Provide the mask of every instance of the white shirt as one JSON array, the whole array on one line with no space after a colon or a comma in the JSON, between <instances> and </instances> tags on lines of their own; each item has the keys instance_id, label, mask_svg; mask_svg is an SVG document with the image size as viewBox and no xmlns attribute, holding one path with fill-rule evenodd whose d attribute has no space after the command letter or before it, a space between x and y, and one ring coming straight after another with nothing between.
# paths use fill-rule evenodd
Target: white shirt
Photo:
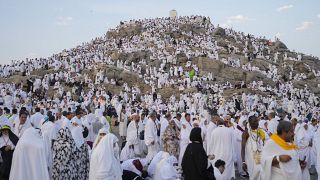
<instances>
[{"instance_id":1,"label":"white shirt","mask_svg":"<svg viewBox=\"0 0 320 180\"><path fill-rule=\"evenodd\" d=\"M279 123L279 121L275 118L271 119L268 123L268 128L269 132L271 132L273 134L277 133L277 127Z\"/></svg>"},{"instance_id":2,"label":"white shirt","mask_svg":"<svg viewBox=\"0 0 320 180\"><path fill-rule=\"evenodd\" d=\"M152 142L156 143L158 139L157 134L157 129L156 124L152 119L148 119L146 123L145 130L145 143L147 146L151 145Z\"/></svg>"}]
</instances>

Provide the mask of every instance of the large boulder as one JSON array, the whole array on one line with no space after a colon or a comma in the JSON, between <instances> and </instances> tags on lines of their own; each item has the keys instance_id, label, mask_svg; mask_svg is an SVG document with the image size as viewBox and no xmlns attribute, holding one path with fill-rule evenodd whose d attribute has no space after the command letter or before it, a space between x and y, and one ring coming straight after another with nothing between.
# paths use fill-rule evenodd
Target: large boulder
<instances>
[{"instance_id":1,"label":"large boulder","mask_svg":"<svg viewBox=\"0 0 320 180\"><path fill-rule=\"evenodd\" d=\"M190 88L186 89L182 92L179 91L178 88L169 87L165 87L159 90L159 94L160 94L162 98L166 99L170 98L173 95L177 97L179 97L180 93L192 93L197 92L197 89L195 88Z\"/></svg>"},{"instance_id":2,"label":"large boulder","mask_svg":"<svg viewBox=\"0 0 320 180\"><path fill-rule=\"evenodd\" d=\"M151 62L151 59L148 63L149 68L150 67L154 67L159 68L161 63L160 61L156 60L152 60Z\"/></svg>"},{"instance_id":3,"label":"large boulder","mask_svg":"<svg viewBox=\"0 0 320 180\"><path fill-rule=\"evenodd\" d=\"M309 72L307 75L307 79L312 79L316 78L316 77L313 72Z\"/></svg>"},{"instance_id":4,"label":"large boulder","mask_svg":"<svg viewBox=\"0 0 320 180\"><path fill-rule=\"evenodd\" d=\"M132 62L137 63L143 59L148 59L150 56L151 55L149 51L136 51L138 52L127 53L123 53L119 54L118 58L122 60L126 61L130 64Z\"/></svg>"},{"instance_id":5,"label":"large boulder","mask_svg":"<svg viewBox=\"0 0 320 180\"><path fill-rule=\"evenodd\" d=\"M116 32L116 30L112 31L108 31L106 35L108 39L109 38L112 38L117 39L129 37L136 35L140 35L143 31L142 25L138 23L133 23L135 24L132 24L120 27Z\"/></svg>"},{"instance_id":6,"label":"large boulder","mask_svg":"<svg viewBox=\"0 0 320 180\"><path fill-rule=\"evenodd\" d=\"M271 86L275 86L276 83L272 81L272 80L268 78L264 75L258 72L253 71L251 72L246 72L246 82L249 83L253 81L263 81L264 85L268 85L267 84Z\"/></svg>"},{"instance_id":7,"label":"large boulder","mask_svg":"<svg viewBox=\"0 0 320 180\"><path fill-rule=\"evenodd\" d=\"M277 50L287 50L288 49L286 45L282 42L278 40L278 42L277 40L274 44L274 48Z\"/></svg>"},{"instance_id":8,"label":"large boulder","mask_svg":"<svg viewBox=\"0 0 320 180\"><path fill-rule=\"evenodd\" d=\"M217 41L217 45L221 47L228 48L228 43L224 40L226 39L218 39Z\"/></svg>"},{"instance_id":9,"label":"large boulder","mask_svg":"<svg viewBox=\"0 0 320 180\"><path fill-rule=\"evenodd\" d=\"M188 24L180 24L179 27L180 30L183 31L187 32L192 31L192 25Z\"/></svg>"},{"instance_id":10,"label":"large boulder","mask_svg":"<svg viewBox=\"0 0 320 180\"><path fill-rule=\"evenodd\" d=\"M177 98L180 93L180 91L176 88L168 87L164 87L166 88L163 88L159 90L159 94L160 94L162 98L167 99L171 97L169 96L175 95Z\"/></svg>"},{"instance_id":11,"label":"large boulder","mask_svg":"<svg viewBox=\"0 0 320 180\"><path fill-rule=\"evenodd\" d=\"M222 69L226 66L222 62L215 60L203 57L201 57L197 59L198 63L198 68L199 66L200 71L213 72L215 73L213 74L217 74L220 73L221 69Z\"/></svg>"},{"instance_id":12,"label":"large boulder","mask_svg":"<svg viewBox=\"0 0 320 180\"><path fill-rule=\"evenodd\" d=\"M258 67L260 70L265 70L269 69L269 65L270 63L265 60L257 59L255 59L251 62L252 66Z\"/></svg>"},{"instance_id":13,"label":"large boulder","mask_svg":"<svg viewBox=\"0 0 320 180\"><path fill-rule=\"evenodd\" d=\"M177 63L180 64L185 64L188 60L187 55L186 57L185 53L181 53L177 55Z\"/></svg>"},{"instance_id":14,"label":"large boulder","mask_svg":"<svg viewBox=\"0 0 320 180\"><path fill-rule=\"evenodd\" d=\"M132 73L123 71L119 74L117 74L117 79L121 79L126 81L128 84L133 85L134 83L139 81L139 77L136 75Z\"/></svg>"},{"instance_id":15,"label":"large boulder","mask_svg":"<svg viewBox=\"0 0 320 180\"><path fill-rule=\"evenodd\" d=\"M296 62L293 67L294 67L294 70L300 73L308 73L309 71L308 67L306 67L306 65L302 62Z\"/></svg>"},{"instance_id":16,"label":"large boulder","mask_svg":"<svg viewBox=\"0 0 320 180\"><path fill-rule=\"evenodd\" d=\"M281 79L285 82L289 81L290 74L291 70L290 67L285 67L287 68L279 68L278 70L278 74L282 75L281 76Z\"/></svg>"},{"instance_id":17,"label":"large boulder","mask_svg":"<svg viewBox=\"0 0 320 180\"><path fill-rule=\"evenodd\" d=\"M216 27L218 28L215 28L213 32L213 36L218 36L222 37L226 35L225 31L226 30L220 27Z\"/></svg>"},{"instance_id":18,"label":"large boulder","mask_svg":"<svg viewBox=\"0 0 320 180\"><path fill-rule=\"evenodd\" d=\"M224 79L232 82L239 81L245 81L246 79L246 72L244 72L244 71L237 68L229 67L227 67L222 69L220 74L219 75L219 76L224 78Z\"/></svg>"},{"instance_id":19,"label":"large boulder","mask_svg":"<svg viewBox=\"0 0 320 180\"><path fill-rule=\"evenodd\" d=\"M112 52L111 57L112 60L118 60L120 56L120 55L117 51L113 51L115 52Z\"/></svg>"},{"instance_id":20,"label":"large boulder","mask_svg":"<svg viewBox=\"0 0 320 180\"><path fill-rule=\"evenodd\" d=\"M182 36L182 32L180 31L171 31L166 33L169 34L171 38L178 39Z\"/></svg>"}]
</instances>

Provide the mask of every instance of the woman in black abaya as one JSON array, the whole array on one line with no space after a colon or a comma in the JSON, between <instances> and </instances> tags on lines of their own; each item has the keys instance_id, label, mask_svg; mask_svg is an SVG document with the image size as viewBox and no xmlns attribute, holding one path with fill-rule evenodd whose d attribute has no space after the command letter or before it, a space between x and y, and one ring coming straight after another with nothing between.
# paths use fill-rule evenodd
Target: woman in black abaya
<instances>
[{"instance_id":1,"label":"woman in black abaya","mask_svg":"<svg viewBox=\"0 0 320 180\"><path fill-rule=\"evenodd\" d=\"M0 167L0 179L9 179L10 172L12 161L12 160L14 149L18 141L18 137L11 131L10 127L5 125L5 126L2 127L0 131L0 148L1 154L3 161Z\"/></svg>"},{"instance_id":2,"label":"woman in black abaya","mask_svg":"<svg viewBox=\"0 0 320 180\"><path fill-rule=\"evenodd\" d=\"M205 151L203 147L201 133L201 128L193 128L190 134L190 140L191 142L187 147L183 157L182 164L183 175L185 180L194 180L198 179L205 180L214 180L214 178L213 169L211 165L208 169L208 158Z\"/></svg>"}]
</instances>

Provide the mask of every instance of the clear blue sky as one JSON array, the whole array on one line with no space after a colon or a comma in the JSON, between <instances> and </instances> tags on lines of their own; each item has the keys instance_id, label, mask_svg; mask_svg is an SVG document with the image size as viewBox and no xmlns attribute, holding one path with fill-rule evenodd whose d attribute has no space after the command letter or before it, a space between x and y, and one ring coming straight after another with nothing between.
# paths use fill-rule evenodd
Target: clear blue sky
<instances>
[{"instance_id":1,"label":"clear blue sky","mask_svg":"<svg viewBox=\"0 0 320 180\"><path fill-rule=\"evenodd\" d=\"M156 1L152 0L0 0L0 64L7 63L14 59L24 59L27 57L47 57L64 49L68 49L102 35L110 28L114 28L122 20L126 20L143 18L164 17L168 16L171 9L176 9L179 15L200 15L209 16L214 24L232 27L237 30L256 35L262 35L273 40L276 35L291 49L309 54L320 56L320 0L314 0L218 0L220 1L212 0L160 0Z\"/></svg>"}]
</instances>

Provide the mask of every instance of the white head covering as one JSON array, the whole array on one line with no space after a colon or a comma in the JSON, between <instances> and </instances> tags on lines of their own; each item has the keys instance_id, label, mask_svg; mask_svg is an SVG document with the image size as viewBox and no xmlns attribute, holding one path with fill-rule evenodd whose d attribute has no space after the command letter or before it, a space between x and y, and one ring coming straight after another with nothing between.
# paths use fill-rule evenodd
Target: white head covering
<instances>
[{"instance_id":1,"label":"white head covering","mask_svg":"<svg viewBox=\"0 0 320 180\"><path fill-rule=\"evenodd\" d=\"M26 129L24 133L20 139L16 147L14 152L12 161L11 172L15 172L10 174L10 179L15 180L23 180L27 179L38 180L49 180L48 166L46 158L45 147L44 141L40 135L39 131L32 127Z\"/></svg>"},{"instance_id":2,"label":"white head covering","mask_svg":"<svg viewBox=\"0 0 320 180\"><path fill-rule=\"evenodd\" d=\"M296 139L297 141L298 146L302 143L298 143L304 138L309 139L309 138L311 139L309 134L308 131L303 127L308 124L304 122L300 125L300 126L298 130L297 131ZM306 147L302 147L300 148L304 148Z\"/></svg>"},{"instance_id":3,"label":"white head covering","mask_svg":"<svg viewBox=\"0 0 320 180\"><path fill-rule=\"evenodd\" d=\"M143 168L143 166L144 166L142 162L141 163L141 159L131 159L124 161L121 165L122 169L125 170L133 172L140 176L141 176L142 172L136 168L136 167L133 163L134 160L139 160Z\"/></svg>"},{"instance_id":4,"label":"white head covering","mask_svg":"<svg viewBox=\"0 0 320 180\"><path fill-rule=\"evenodd\" d=\"M90 167L89 180L104 179L122 180L122 171L119 159L119 148L117 142L118 142L118 138L114 135L110 133L109 133L101 139L101 141L93 151L90 162Z\"/></svg>"},{"instance_id":5,"label":"white head covering","mask_svg":"<svg viewBox=\"0 0 320 180\"><path fill-rule=\"evenodd\" d=\"M171 155L171 156L167 158L167 162L172 165L179 163L178 162L177 158L175 156Z\"/></svg>"},{"instance_id":6,"label":"white head covering","mask_svg":"<svg viewBox=\"0 0 320 180\"><path fill-rule=\"evenodd\" d=\"M210 117L209 113L205 110L203 110L203 111L200 115L200 122L203 123L203 121L207 120L210 121Z\"/></svg>"},{"instance_id":7,"label":"white head covering","mask_svg":"<svg viewBox=\"0 0 320 180\"><path fill-rule=\"evenodd\" d=\"M170 156L166 158L164 158L157 164L156 171L154 176L154 180L166 180L177 179L178 175L177 171L176 170L173 165L173 164L178 162L176 158L174 156Z\"/></svg>"},{"instance_id":8,"label":"white head covering","mask_svg":"<svg viewBox=\"0 0 320 180\"><path fill-rule=\"evenodd\" d=\"M104 134L108 134L109 132L109 130L104 127L100 129L96 138L93 145L93 148L95 148L100 140L101 140L102 136L100 135L104 133Z\"/></svg>"},{"instance_id":9,"label":"white head covering","mask_svg":"<svg viewBox=\"0 0 320 180\"><path fill-rule=\"evenodd\" d=\"M76 126L78 127L73 127L71 131L72 135L73 138L77 147L79 148L83 145L85 141L84 140L82 132L82 127L80 126Z\"/></svg>"},{"instance_id":10,"label":"white head covering","mask_svg":"<svg viewBox=\"0 0 320 180\"><path fill-rule=\"evenodd\" d=\"M152 160L149 166L147 172L148 170L148 174L151 178L155 173L157 164L164 158L167 157L171 156L169 154L169 153L161 151L157 153Z\"/></svg>"}]
</instances>

